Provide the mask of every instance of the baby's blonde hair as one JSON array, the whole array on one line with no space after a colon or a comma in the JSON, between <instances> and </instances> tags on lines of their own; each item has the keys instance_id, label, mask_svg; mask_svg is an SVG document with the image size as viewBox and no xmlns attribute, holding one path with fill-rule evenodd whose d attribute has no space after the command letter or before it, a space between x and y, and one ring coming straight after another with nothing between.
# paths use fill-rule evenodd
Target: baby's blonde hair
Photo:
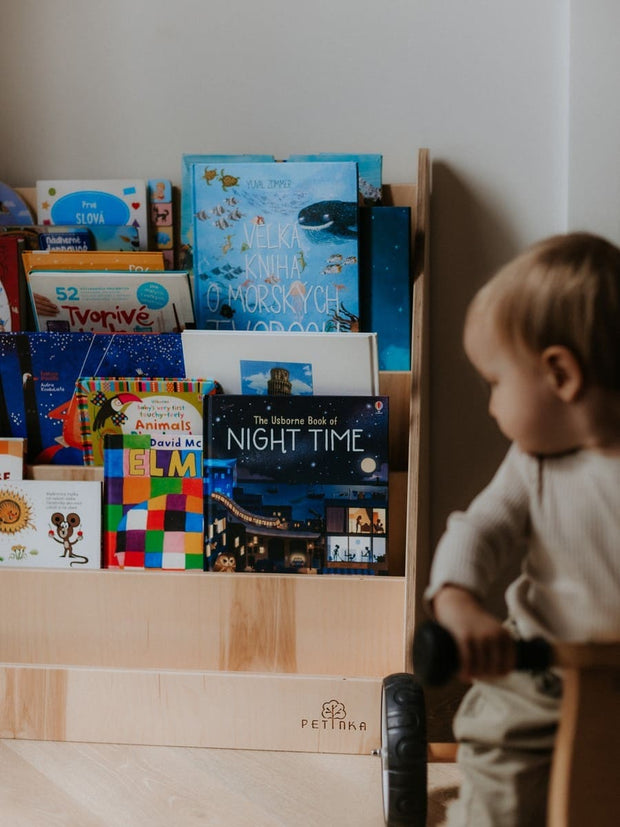
<instances>
[{"instance_id":1,"label":"baby's blonde hair","mask_svg":"<svg viewBox=\"0 0 620 827\"><path fill-rule=\"evenodd\" d=\"M620 391L620 249L603 238L585 232L553 236L530 247L502 268L477 293L470 305L467 318L470 322L473 312L479 320L480 314L491 319L506 342L515 348L524 347L535 354L552 345L561 345L569 348L580 364L586 382L609 390Z\"/></svg>"}]
</instances>

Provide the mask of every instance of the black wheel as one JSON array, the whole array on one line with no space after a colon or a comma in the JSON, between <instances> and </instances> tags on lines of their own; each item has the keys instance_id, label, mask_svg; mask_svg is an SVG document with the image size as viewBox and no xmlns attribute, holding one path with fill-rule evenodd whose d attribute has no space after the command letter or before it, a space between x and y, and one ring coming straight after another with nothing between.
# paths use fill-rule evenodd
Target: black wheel
<instances>
[{"instance_id":1,"label":"black wheel","mask_svg":"<svg viewBox=\"0 0 620 827\"><path fill-rule=\"evenodd\" d=\"M387 827L425 827L427 815L427 739L424 695L422 687L413 674L406 673L395 673L384 678L382 689L381 745L384 819Z\"/></svg>"}]
</instances>

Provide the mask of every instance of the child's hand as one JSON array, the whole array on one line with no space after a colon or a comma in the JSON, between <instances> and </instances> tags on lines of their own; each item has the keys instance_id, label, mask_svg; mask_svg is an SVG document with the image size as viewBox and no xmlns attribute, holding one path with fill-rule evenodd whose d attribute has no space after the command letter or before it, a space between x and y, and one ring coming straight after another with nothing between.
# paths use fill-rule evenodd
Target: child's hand
<instances>
[{"instance_id":1,"label":"child's hand","mask_svg":"<svg viewBox=\"0 0 620 827\"><path fill-rule=\"evenodd\" d=\"M502 624L492 615L486 611L472 593L460 587L448 585L443 587L434 598L433 607L436 619L450 631L456 642L459 651L460 663L459 679L466 681L479 677L490 677L505 674L515 668L515 650L514 641Z\"/></svg>"}]
</instances>

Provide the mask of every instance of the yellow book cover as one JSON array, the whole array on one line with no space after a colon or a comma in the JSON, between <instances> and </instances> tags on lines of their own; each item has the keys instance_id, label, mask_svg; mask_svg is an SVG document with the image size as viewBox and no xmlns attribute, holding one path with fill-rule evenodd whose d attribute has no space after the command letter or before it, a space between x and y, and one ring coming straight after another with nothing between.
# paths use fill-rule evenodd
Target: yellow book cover
<instances>
[{"instance_id":1,"label":"yellow book cover","mask_svg":"<svg viewBox=\"0 0 620 827\"><path fill-rule=\"evenodd\" d=\"M26 276L34 269L43 270L69 269L76 270L118 270L141 271L164 270L164 258L161 251L36 251L26 250L22 252L23 265Z\"/></svg>"}]
</instances>

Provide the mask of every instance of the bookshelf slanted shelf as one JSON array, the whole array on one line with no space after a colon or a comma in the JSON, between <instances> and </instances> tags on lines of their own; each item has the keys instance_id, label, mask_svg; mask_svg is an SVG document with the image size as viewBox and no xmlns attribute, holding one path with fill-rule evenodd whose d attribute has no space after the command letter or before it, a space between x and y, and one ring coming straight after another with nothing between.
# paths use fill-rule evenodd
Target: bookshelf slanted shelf
<instances>
[{"instance_id":1,"label":"bookshelf slanted shelf","mask_svg":"<svg viewBox=\"0 0 620 827\"><path fill-rule=\"evenodd\" d=\"M384 203L412 207L413 275L412 370L380 374L380 393L390 396L390 577L185 572L0 570L3 598L0 607L0 682L5 700L0 710L0 737L368 754L380 745L381 681L386 674L410 668L408 651L429 561L427 514L428 261L430 170L429 150L419 150L417 184L385 185ZM446 740L443 734L430 731L430 740ZM222 715L221 709L234 709L234 717Z\"/></svg>"}]
</instances>

